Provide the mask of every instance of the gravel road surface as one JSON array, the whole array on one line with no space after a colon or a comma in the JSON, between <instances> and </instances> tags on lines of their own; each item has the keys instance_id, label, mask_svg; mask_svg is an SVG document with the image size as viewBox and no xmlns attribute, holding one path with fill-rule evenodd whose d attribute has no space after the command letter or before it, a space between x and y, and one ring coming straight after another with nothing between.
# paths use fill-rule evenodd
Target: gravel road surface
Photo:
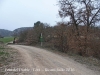
<instances>
[{"instance_id":1,"label":"gravel road surface","mask_svg":"<svg viewBox=\"0 0 100 75\"><path fill-rule=\"evenodd\" d=\"M100 75L100 73L94 71L87 68L85 68L87 67L67 57L65 58L62 56L54 53L47 50L42 49L34 47L29 46L17 45L8 45L11 47L19 51L23 58L23 60L25 63L25 68L22 70L20 71L24 71L23 70L27 72L27 74L26 75ZM26 74L21 73L23 74L19 74L21 75L25 75Z\"/></svg>"}]
</instances>

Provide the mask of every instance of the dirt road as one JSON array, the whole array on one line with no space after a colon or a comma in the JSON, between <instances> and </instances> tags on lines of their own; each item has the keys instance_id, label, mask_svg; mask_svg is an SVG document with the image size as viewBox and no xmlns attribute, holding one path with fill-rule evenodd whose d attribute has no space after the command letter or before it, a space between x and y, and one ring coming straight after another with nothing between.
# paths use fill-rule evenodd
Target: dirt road
<instances>
[{"instance_id":1,"label":"dirt road","mask_svg":"<svg viewBox=\"0 0 100 75\"><path fill-rule=\"evenodd\" d=\"M89 69L82 65L83 64L78 63L71 59L67 57L65 59L63 56L50 52L46 50L34 47L29 46L15 45L9 45L9 46L18 50L21 54L23 58L25 63L27 64L25 65L27 69L24 70L28 72L26 73L29 73L29 75L100 75L99 73ZM22 74L20 75L24 75L26 74Z\"/></svg>"}]
</instances>

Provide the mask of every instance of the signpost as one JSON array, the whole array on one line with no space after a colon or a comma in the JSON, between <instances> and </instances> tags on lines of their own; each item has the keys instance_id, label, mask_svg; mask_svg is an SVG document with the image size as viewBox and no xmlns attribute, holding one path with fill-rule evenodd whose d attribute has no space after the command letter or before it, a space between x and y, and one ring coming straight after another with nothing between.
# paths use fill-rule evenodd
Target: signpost
<instances>
[{"instance_id":1,"label":"signpost","mask_svg":"<svg viewBox=\"0 0 100 75\"><path fill-rule=\"evenodd\" d=\"M42 32L40 37L41 47L43 44L43 39Z\"/></svg>"}]
</instances>

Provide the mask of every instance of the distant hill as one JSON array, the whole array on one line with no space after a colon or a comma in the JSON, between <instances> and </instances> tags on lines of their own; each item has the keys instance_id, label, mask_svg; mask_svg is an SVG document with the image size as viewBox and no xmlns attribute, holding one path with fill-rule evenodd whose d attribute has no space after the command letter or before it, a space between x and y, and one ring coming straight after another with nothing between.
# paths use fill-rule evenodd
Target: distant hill
<instances>
[{"instance_id":1,"label":"distant hill","mask_svg":"<svg viewBox=\"0 0 100 75\"><path fill-rule=\"evenodd\" d=\"M14 32L20 32L26 30L34 28L32 27L20 27L22 28L18 28L13 31Z\"/></svg>"},{"instance_id":2,"label":"distant hill","mask_svg":"<svg viewBox=\"0 0 100 75\"><path fill-rule=\"evenodd\" d=\"M0 36L3 37L11 36L12 35L12 31L3 29L0 29Z\"/></svg>"},{"instance_id":3,"label":"distant hill","mask_svg":"<svg viewBox=\"0 0 100 75\"><path fill-rule=\"evenodd\" d=\"M13 34L17 34L17 36L20 32L31 29L34 27L20 27L22 28L18 28L13 31Z\"/></svg>"},{"instance_id":4,"label":"distant hill","mask_svg":"<svg viewBox=\"0 0 100 75\"><path fill-rule=\"evenodd\" d=\"M28 29L32 29L34 27L20 27L22 28L18 28L12 31L4 29L0 29L0 37L7 37L11 36L15 33L19 34L20 32Z\"/></svg>"}]
</instances>

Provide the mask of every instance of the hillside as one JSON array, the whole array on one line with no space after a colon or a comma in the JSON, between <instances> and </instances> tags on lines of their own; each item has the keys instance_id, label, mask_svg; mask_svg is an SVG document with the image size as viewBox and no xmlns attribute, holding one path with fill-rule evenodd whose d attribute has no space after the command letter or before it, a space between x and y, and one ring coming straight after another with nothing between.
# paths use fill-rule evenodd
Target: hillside
<instances>
[{"instance_id":1,"label":"hillside","mask_svg":"<svg viewBox=\"0 0 100 75\"><path fill-rule=\"evenodd\" d=\"M4 37L11 36L12 35L12 31L3 29L0 29L0 36Z\"/></svg>"},{"instance_id":2,"label":"hillside","mask_svg":"<svg viewBox=\"0 0 100 75\"><path fill-rule=\"evenodd\" d=\"M13 31L13 35L16 36L17 34L17 37L20 33L21 32L27 30L32 29L32 27L20 27L22 28L18 28Z\"/></svg>"},{"instance_id":3,"label":"hillside","mask_svg":"<svg viewBox=\"0 0 100 75\"><path fill-rule=\"evenodd\" d=\"M22 28L18 28L12 31L4 29L0 29L0 37L6 37L11 36L16 33L18 34L22 31L29 29L32 29L32 27L20 27Z\"/></svg>"},{"instance_id":4,"label":"hillside","mask_svg":"<svg viewBox=\"0 0 100 75\"><path fill-rule=\"evenodd\" d=\"M13 33L16 32L16 33L20 33L20 32L28 29L32 29L32 27L20 27L22 28L18 28L13 31Z\"/></svg>"}]
</instances>

